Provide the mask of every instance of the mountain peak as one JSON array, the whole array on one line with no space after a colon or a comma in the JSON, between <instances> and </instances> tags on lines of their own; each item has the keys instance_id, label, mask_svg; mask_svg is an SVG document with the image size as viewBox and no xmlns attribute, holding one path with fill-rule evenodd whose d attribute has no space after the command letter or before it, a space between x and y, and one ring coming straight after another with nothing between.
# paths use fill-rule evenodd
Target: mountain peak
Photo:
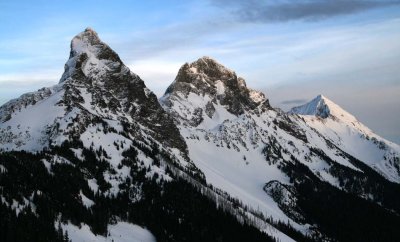
<instances>
[{"instance_id":1,"label":"mountain peak","mask_svg":"<svg viewBox=\"0 0 400 242\"><path fill-rule=\"evenodd\" d=\"M331 115L331 111L329 105L326 103L334 103L321 94L319 94L319 95L309 102L303 105L292 108L289 112L292 113L303 115L314 115L321 118L327 118Z\"/></svg>"},{"instance_id":2,"label":"mountain peak","mask_svg":"<svg viewBox=\"0 0 400 242\"><path fill-rule=\"evenodd\" d=\"M232 78L236 76L235 72L231 70L219 63L214 59L210 57L206 56L203 56L196 61L190 64L189 66L189 70L193 73L200 73L204 74L209 77L214 78L223 79L224 77L228 78Z\"/></svg>"},{"instance_id":3,"label":"mountain peak","mask_svg":"<svg viewBox=\"0 0 400 242\"><path fill-rule=\"evenodd\" d=\"M318 117L324 119L331 117L345 121L358 122L356 118L341 107L322 94L320 94L309 102L303 105L292 108L288 113L292 113L302 115L313 115Z\"/></svg>"},{"instance_id":4,"label":"mountain peak","mask_svg":"<svg viewBox=\"0 0 400 242\"><path fill-rule=\"evenodd\" d=\"M178 74L176 78L174 83L178 82L181 83L192 83L192 84L196 83L208 86L212 86L219 81L225 81L231 79L237 79L235 72L229 69L218 62L214 59L208 56L204 56L191 63L186 63L179 68Z\"/></svg>"},{"instance_id":5,"label":"mountain peak","mask_svg":"<svg viewBox=\"0 0 400 242\"><path fill-rule=\"evenodd\" d=\"M95 30L90 27L87 27L84 31L84 32L89 33L96 34L97 36L97 32L95 31L93 31Z\"/></svg>"},{"instance_id":6,"label":"mountain peak","mask_svg":"<svg viewBox=\"0 0 400 242\"><path fill-rule=\"evenodd\" d=\"M103 44L98 35L92 28L89 27L85 29L85 30L74 37L71 42L71 51L77 54L88 51L89 50L93 50L93 48L89 48L100 44Z\"/></svg>"},{"instance_id":7,"label":"mountain peak","mask_svg":"<svg viewBox=\"0 0 400 242\"><path fill-rule=\"evenodd\" d=\"M116 62L121 62L118 56L107 44L102 41L96 31L89 27L82 32L78 34L72 39L71 44L71 49L70 58L80 54L85 53L90 56L96 57L98 59L107 59Z\"/></svg>"},{"instance_id":8,"label":"mountain peak","mask_svg":"<svg viewBox=\"0 0 400 242\"><path fill-rule=\"evenodd\" d=\"M32 121L26 126L27 136L32 135L31 139L24 136L7 140L11 147L22 147L19 143L29 145L39 150L49 144L36 144L38 140L59 142L48 136L49 132L42 131L59 125L70 124L79 125L79 128L70 129L68 135L78 137L91 122L96 122L101 119L117 121L129 125L143 127L145 133L131 132L136 136L146 138L151 137L161 143L185 151L186 146L172 120L161 107L156 96L146 86L143 80L126 67L115 52L106 44L102 42L94 30L87 28L72 39L70 56L65 65L65 71L61 77L60 84L52 88L48 88L23 96L0 110L1 121L8 121L17 123L13 117L15 110L19 110L23 107L33 106L33 110L47 110L39 114L36 129L40 131L37 135L29 134L30 126L36 122ZM55 132L51 134L62 136L68 132L58 133L58 128L51 128ZM0 126L0 147L2 143L1 124ZM28 107L26 112L33 112ZM59 120L65 117L70 117L63 120ZM70 118L76 114L76 118Z\"/></svg>"},{"instance_id":9,"label":"mountain peak","mask_svg":"<svg viewBox=\"0 0 400 242\"><path fill-rule=\"evenodd\" d=\"M183 96L187 98L191 94L197 95L201 99L206 100L208 110L212 109L212 104L225 106L228 112L235 115L239 115L243 113L247 110L251 110L264 103L268 108L269 105L268 101L263 93L248 88L244 79L237 76L235 72L222 65L212 58L205 56L191 63L186 63L181 67L175 80L168 88L163 98L161 99L163 102L175 97ZM208 116L212 116L210 112ZM200 108L204 107L196 107Z\"/></svg>"},{"instance_id":10,"label":"mountain peak","mask_svg":"<svg viewBox=\"0 0 400 242\"><path fill-rule=\"evenodd\" d=\"M175 81L170 85L166 91L166 94L180 92L187 96L190 92L203 95L208 94L212 96L224 94L228 85L245 86L245 82L242 78L238 78L235 73L213 59L207 56L204 56L191 63L185 63L179 70Z\"/></svg>"},{"instance_id":11,"label":"mountain peak","mask_svg":"<svg viewBox=\"0 0 400 242\"><path fill-rule=\"evenodd\" d=\"M238 116L248 111L252 111L259 107L264 110L270 108L268 100L263 93L252 89L248 88L244 79L237 76L235 72L222 65L210 57L204 56L191 63L185 63L179 70L174 82L169 86L164 95L160 100L164 108L176 114L176 120L183 121L192 126L198 126L206 119L210 119L222 117L228 113ZM180 109L183 104L188 110L187 114L173 111L173 109Z\"/></svg>"},{"instance_id":12,"label":"mountain peak","mask_svg":"<svg viewBox=\"0 0 400 242\"><path fill-rule=\"evenodd\" d=\"M65 70L60 81L60 83L77 74L87 76L95 74L97 75L104 72L104 67L108 67L110 70L115 69L119 69L123 64L119 57L108 45L101 41L98 35L93 29L88 27L82 32L78 34L72 39L71 43L71 47L69 59L65 65Z\"/></svg>"}]
</instances>

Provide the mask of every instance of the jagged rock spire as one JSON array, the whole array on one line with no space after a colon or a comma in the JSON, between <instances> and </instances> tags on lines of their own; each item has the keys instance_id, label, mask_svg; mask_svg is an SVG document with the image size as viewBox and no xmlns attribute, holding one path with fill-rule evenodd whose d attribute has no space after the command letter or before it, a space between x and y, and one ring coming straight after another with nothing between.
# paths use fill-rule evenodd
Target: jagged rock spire
<instances>
[{"instance_id":1,"label":"jagged rock spire","mask_svg":"<svg viewBox=\"0 0 400 242\"><path fill-rule=\"evenodd\" d=\"M77 79L81 76L100 75L104 72L104 68L107 68L111 70L119 70L123 64L117 53L112 50L106 43L102 42L97 33L92 29L88 27L85 30L74 37L71 42L71 49L69 58L65 65L65 71L61 78L60 82L63 82L74 75L78 75ZM128 71L126 67L124 71Z\"/></svg>"}]
</instances>

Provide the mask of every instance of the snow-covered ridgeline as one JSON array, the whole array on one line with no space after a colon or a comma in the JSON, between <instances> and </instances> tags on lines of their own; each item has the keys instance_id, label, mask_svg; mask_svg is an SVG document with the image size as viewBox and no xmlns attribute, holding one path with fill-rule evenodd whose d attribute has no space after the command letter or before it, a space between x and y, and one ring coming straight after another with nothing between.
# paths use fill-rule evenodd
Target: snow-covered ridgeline
<instances>
[{"instance_id":1,"label":"snow-covered ridgeline","mask_svg":"<svg viewBox=\"0 0 400 242\"><path fill-rule=\"evenodd\" d=\"M308 103L298 107L293 108L289 113L300 115L307 125L319 132L323 137L331 142L339 148L354 157L368 165L378 172L387 179L393 182L400 183L400 146L383 138L376 134L358 120L352 115L330 100L326 97L320 95Z\"/></svg>"}]
</instances>

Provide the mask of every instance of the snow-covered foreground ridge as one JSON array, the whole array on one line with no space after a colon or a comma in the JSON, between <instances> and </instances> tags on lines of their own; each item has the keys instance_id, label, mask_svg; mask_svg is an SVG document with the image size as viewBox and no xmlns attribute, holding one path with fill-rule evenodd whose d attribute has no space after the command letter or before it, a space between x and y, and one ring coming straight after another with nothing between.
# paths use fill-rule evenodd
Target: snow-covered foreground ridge
<instances>
[{"instance_id":1,"label":"snow-covered foreground ridge","mask_svg":"<svg viewBox=\"0 0 400 242\"><path fill-rule=\"evenodd\" d=\"M264 94L247 87L245 80L210 57L203 57L192 63L187 63L182 66L176 78L159 101L138 76L130 71L111 48L100 40L96 32L89 28L72 39L71 52L59 84L23 95L19 98L12 100L0 107L0 151L22 151L35 152L54 149L66 143L78 145L70 149L78 160L85 162L84 150L95 151L97 159L106 161L109 166L100 176L109 186L103 194L110 196L118 195L127 182L132 180L132 169L126 163L127 154L135 154L138 167L146 168L145 177L151 179L157 176L157 181L172 181L166 169L169 165L171 170L178 169L181 176L199 190L211 195L216 203L222 199L233 198L240 201L237 211L257 211L248 214L248 218L270 218L268 222L283 221L302 233L323 237L309 212L305 211L304 192L298 187L310 181L330 191L344 191L388 209L398 209L379 192L393 183L400 183L400 146L377 136L353 116L325 97L320 95L310 102L286 113L272 107ZM76 238L93 237L88 226L84 225L80 228L70 224L64 225ZM49 173L53 164L73 164L64 157L55 156L43 161ZM290 238L277 229L267 229L268 234L290 242ZM112 227L110 231L126 231L133 226L122 222ZM96 203L81 192L79 197L88 209ZM131 190L138 191L131 196L137 201L141 200L140 184L130 185ZM95 192L99 191L98 179L87 179L88 186ZM146 153L162 152L160 165ZM0 166L0 172L8 172Z\"/></svg>"}]
</instances>

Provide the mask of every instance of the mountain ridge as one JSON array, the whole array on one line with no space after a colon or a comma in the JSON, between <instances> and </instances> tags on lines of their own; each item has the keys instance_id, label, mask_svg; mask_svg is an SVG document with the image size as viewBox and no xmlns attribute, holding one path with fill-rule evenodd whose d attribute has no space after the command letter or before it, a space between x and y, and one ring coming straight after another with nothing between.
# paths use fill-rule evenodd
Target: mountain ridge
<instances>
[{"instance_id":1,"label":"mountain ridge","mask_svg":"<svg viewBox=\"0 0 400 242\"><path fill-rule=\"evenodd\" d=\"M4 105L0 108L0 112L4 118L2 126L9 126L6 119L11 119L12 115L20 114L30 105L34 105L42 100L58 94L57 102L47 108L58 107L53 118L56 122L60 118L68 122L63 116L73 115L77 118L86 118L78 113L82 111L90 115L126 123L133 123L137 122L146 127L148 131L170 145L185 151L185 145L179 136L173 137L169 131L176 134L177 130L158 102L157 98L145 85L141 78L130 71L122 62L116 53L107 45L102 42L94 30L88 28L73 38L71 42L71 54L65 66L65 70L58 84L50 88L45 88L33 93L25 95L18 99ZM5 128L0 127L2 131L7 133L15 138L22 133L17 126L14 134ZM55 125L48 121L49 128L54 130ZM26 125L26 131L29 132L30 126ZM13 127L21 124L9 124ZM58 121L60 127L64 125ZM41 139L46 139L44 134ZM161 119L163 124L161 129ZM21 138L20 143L24 142Z\"/></svg>"},{"instance_id":2,"label":"mountain ridge","mask_svg":"<svg viewBox=\"0 0 400 242\"><path fill-rule=\"evenodd\" d=\"M292 108L288 113L295 114L299 114L309 125L317 130L326 137L333 143L348 153L357 158L364 161L388 179L394 182L400 183L399 176L400 172L398 160L395 155L400 153L400 146L379 136L359 121L352 115L326 97L319 95L308 103L298 107Z\"/></svg>"},{"instance_id":3,"label":"mountain ridge","mask_svg":"<svg viewBox=\"0 0 400 242\"><path fill-rule=\"evenodd\" d=\"M269 241L274 237L282 241L305 240L344 240L374 236L395 236L400 213L399 196L400 192L399 153L393 145L371 134L361 132L359 127L343 118L333 102L321 95L305 110L318 116L283 112L270 106L267 96L246 86L245 80L210 57L204 57L182 66L173 82L160 100L147 88L143 80L126 67L115 52L101 40L93 29L88 28L72 39L70 56L58 85L24 95L0 106L0 171L6 178L0 181L2 187L0 208L11 215L16 208L24 214L31 212L29 204L38 205L37 213L43 212L41 204L47 204L59 214L47 220L65 229L82 224L91 231L106 236L108 227L117 221L146 225L161 238L168 238L174 241L193 241L196 237L185 237L196 231L199 240L240 240L240 227L249 237ZM217 221L225 221L239 230L230 232L223 226L220 231L215 230L213 221L207 221L203 213ZM66 186L65 194L49 186L63 179L74 181ZM13 192L12 177L18 177L24 188ZM70 204L75 210L71 213L68 206L59 208L48 202L49 197L59 204ZM341 224L342 234L329 221L352 221ZM343 212L352 207L360 223L354 223L354 216ZM32 166L38 176L29 176L24 166ZM386 218L379 225L373 222L379 217ZM385 227L390 228L390 233L382 234ZM363 154L372 151L378 151L372 156ZM160 224L153 214L161 215ZM373 215L365 214L366 210L374 211ZM206 210L198 213L200 207Z\"/></svg>"}]
</instances>

